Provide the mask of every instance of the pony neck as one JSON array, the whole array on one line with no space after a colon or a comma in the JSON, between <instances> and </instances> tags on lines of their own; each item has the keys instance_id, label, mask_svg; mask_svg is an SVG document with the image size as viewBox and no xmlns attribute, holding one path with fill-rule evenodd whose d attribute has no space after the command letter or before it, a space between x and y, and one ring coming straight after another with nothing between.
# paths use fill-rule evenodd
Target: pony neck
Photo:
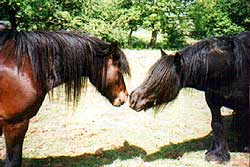
<instances>
[{"instance_id":1,"label":"pony neck","mask_svg":"<svg viewBox=\"0 0 250 167\"><path fill-rule=\"evenodd\" d=\"M181 76L180 78L182 87L187 87L194 88L200 90L204 90L206 86L207 79L208 67L207 60L205 60L200 57L189 56L185 56L182 60L183 60L181 64ZM201 60L203 61L200 61Z\"/></svg>"}]
</instances>

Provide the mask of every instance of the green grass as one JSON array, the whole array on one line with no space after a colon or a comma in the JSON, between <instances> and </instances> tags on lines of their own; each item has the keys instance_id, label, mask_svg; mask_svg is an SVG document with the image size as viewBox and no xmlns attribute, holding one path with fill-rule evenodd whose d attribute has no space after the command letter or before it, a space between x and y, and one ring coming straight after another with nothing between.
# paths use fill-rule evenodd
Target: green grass
<instances>
[{"instance_id":1,"label":"green grass","mask_svg":"<svg viewBox=\"0 0 250 167\"><path fill-rule=\"evenodd\" d=\"M235 152L231 154L232 158L231 162L220 165L215 165L204 160L204 155L210 144L211 138L211 130L210 126L211 116L205 101L203 92L192 90L183 90L175 101L170 104L161 112L155 115L152 110L137 113L129 108L127 103L123 106L119 108L114 107L89 84L87 91L82 98L78 107L73 111L71 107L66 107L63 96L51 102L46 98L38 114L32 120L24 142L23 157L23 167L131 167L214 167L212 166L225 167L229 166L238 167L247 167L249 159L247 154ZM142 82L146 75L147 70L160 56L159 50L145 50L139 51L125 50L131 64L132 78L126 78L127 87L130 92ZM226 117L227 126L231 120L230 115L231 111L227 109L223 109L223 113ZM0 153L1 159L4 159L4 143L2 138L0 138ZM234 147L236 141L230 140L230 148ZM4 163L0 161L0 167Z\"/></svg>"}]
</instances>

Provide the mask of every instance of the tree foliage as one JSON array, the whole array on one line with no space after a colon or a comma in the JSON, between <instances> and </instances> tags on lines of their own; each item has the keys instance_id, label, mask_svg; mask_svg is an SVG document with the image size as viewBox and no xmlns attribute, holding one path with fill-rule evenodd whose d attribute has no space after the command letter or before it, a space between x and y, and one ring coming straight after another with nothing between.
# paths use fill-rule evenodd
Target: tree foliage
<instances>
[{"instance_id":1,"label":"tree foliage","mask_svg":"<svg viewBox=\"0 0 250 167\"><path fill-rule=\"evenodd\" d=\"M245 30L244 26L240 25L239 22L234 22L236 21L232 19L232 16L236 16L239 11L234 11L237 12L233 15L232 15L231 11L233 2L232 4L231 0L216 0L212 1L208 0L199 0L194 3L191 7L190 12L190 16L194 22L195 28L193 32L193 36L198 38L202 38L211 36L226 35L234 34ZM241 19L238 15L237 18ZM240 3L240 0L238 0L238 3Z\"/></svg>"}]
</instances>

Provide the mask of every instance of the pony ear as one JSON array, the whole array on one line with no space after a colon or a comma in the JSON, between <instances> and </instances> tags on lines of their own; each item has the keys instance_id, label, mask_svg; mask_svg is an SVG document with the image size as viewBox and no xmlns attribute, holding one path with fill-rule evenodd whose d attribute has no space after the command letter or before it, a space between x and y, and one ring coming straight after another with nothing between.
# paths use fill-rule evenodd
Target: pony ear
<instances>
[{"instance_id":1,"label":"pony ear","mask_svg":"<svg viewBox=\"0 0 250 167\"><path fill-rule=\"evenodd\" d=\"M179 72L181 68L181 56L179 52L177 52L174 56L174 62L176 69L177 72Z\"/></svg>"},{"instance_id":2,"label":"pony ear","mask_svg":"<svg viewBox=\"0 0 250 167\"><path fill-rule=\"evenodd\" d=\"M115 61L119 60L120 56L119 58L119 54L117 54L118 44L118 42L114 42L113 44L112 42L109 48L109 54L110 54L112 59Z\"/></svg>"},{"instance_id":3,"label":"pony ear","mask_svg":"<svg viewBox=\"0 0 250 167\"><path fill-rule=\"evenodd\" d=\"M160 49L161 53L161 55L162 57L167 56L169 56L162 50L164 49Z\"/></svg>"},{"instance_id":4,"label":"pony ear","mask_svg":"<svg viewBox=\"0 0 250 167\"><path fill-rule=\"evenodd\" d=\"M111 44L109 47L109 53L111 54L115 52L117 50L118 46L118 42L116 41L112 43Z\"/></svg>"}]
</instances>

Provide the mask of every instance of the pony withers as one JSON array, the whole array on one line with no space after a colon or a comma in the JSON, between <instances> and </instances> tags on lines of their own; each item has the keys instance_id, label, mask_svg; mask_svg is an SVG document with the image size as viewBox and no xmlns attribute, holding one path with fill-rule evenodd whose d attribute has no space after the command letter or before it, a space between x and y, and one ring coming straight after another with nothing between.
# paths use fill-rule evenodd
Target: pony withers
<instances>
[{"instance_id":1,"label":"pony withers","mask_svg":"<svg viewBox=\"0 0 250 167\"><path fill-rule=\"evenodd\" d=\"M249 94L250 78L250 32L244 32L235 36L228 36L213 38L201 41L191 46L187 47L182 50L177 52L173 55L168 55L162 51L162 57L152 66L148 76L142 84L131 93L130 98L130 107L137 111L145 110L152 107L158 108L165 105L176 98L180 90L187 87L197 89L205 92L206 101L212 113L212 124L213 140L211 146L206 153L206 160L220 163L230 160L230 156L228 146L226 141L220 109L223 106L230 108L236 111L240 112L241 122L240 129L239 146L242 151L249 151L250 145L250 128L249 124L250 120Z\"/></svg>"},{"instance_id":2,"label":"pony withers","mask_svg":"<svg viewBox=\"0 0 250 167\"><path fill-rule=\"evenodd\" d=\"M115 106L121 106L126 100L128 95L124 81L123 75L126 74L130 75L129 65L124 54L117 45L108 43L94 37L74 32L49 32L45 31L29 32L15 32L6 30L0 32L0 118L0 134L4 133L6 145L6 167L21 166L22 154L22 146L26 131L28 130L29 119L37 113L47 93L59 85L65 84L66 101L73 101L74 104L78 102L81 94L81 90L86 86L86 78L95 86L100 93L104 96Z\"/></svg>"}]
</instances>

